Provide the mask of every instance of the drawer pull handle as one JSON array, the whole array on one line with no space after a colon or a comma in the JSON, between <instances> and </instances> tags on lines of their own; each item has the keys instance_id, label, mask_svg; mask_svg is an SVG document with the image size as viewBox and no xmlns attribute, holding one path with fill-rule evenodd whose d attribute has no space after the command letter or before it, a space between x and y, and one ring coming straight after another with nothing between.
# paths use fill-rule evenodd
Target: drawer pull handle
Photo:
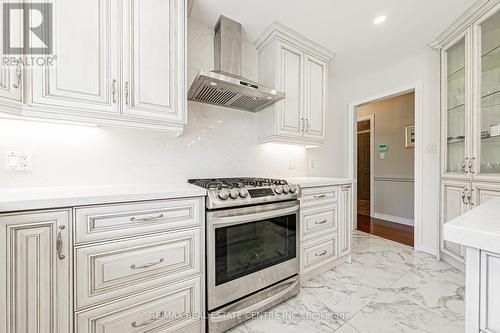
<instances>
[{"instance_id":1,"label":"drawer pull handle","mask_svg":"<svg viewBox=\"0 0 500 333\"><path fill-rule=\"evenodd\" d=\"M316 221L315 224L318 225L324 224L328 222L327 220L323 220L321 221Z\"/></svg>"},{"instance_id":2,"label":"drawer pull handle","mask_svg":"<svg viewBox=\"0 0 500 333\"><path fill-rule=\"evenodd\" d=\"M62 254L63 247L62 230L66 229L64 225L62 225L58 227L59 231L57 235L56 241L56 245L57 255L59 260L64 260L66 255Z\"/></svg>"},{"instance_id":3,"label":"drawer pull handle","mask_svg":"<svg viewBox=\"0 0 500 333\"><path fill-rule=\"evenodd\" d=\"M324 198L328 195L324 194L320 194L318 195L314 195L314 198Z\"/></svg>"},{"instance_id":4,"label":"drawer pull handle","mask_svg":"<svg viewBox=\"0 0 500 333\"><path fill-rule=\"evenodd\" d=\"M164 260L164 258L160 258L158 262L154 262L145 264L140 266L136 266L135 264L130 265L131 269L143 269L151 267L159 264L163 262Z\"/></svg>"},{"instance_id":5,"label":"drawer pull handle","mask_svg":"<svg viewBox=\"0 0 500 333\"><path fill-rule=\"evenodd\" d=\"M317 257L320 257L325 255L329 252L326 250L324 250L324 251L318 254L319 253L315 253L316 258Z\"/></svg>"},{"instance_id":6,"label":"drawer pull handle","mask_svg":"<svg viewBox=\"0 0 500 333\"><path fill-rule=\"evenodd\" d=\"M151 324L155 322L164 316L164 311L162 311L156 318L152 318L143 322L139 324L135 321L131 323L131 326L135 328L143 327Z\"/></svg>"},{"instance_id":7,"label":"drawer pull handle","mask_svg":"<svg viewBox=\"0 0 500 333\"><path fill-rule=\"evenodd\" d=\"M130 221L134 222L149 221L162 218L164 217L164 214L158 214L158 215L146 217L140 218L132 217L131 216Z\"/></svg>"}]
</instances>

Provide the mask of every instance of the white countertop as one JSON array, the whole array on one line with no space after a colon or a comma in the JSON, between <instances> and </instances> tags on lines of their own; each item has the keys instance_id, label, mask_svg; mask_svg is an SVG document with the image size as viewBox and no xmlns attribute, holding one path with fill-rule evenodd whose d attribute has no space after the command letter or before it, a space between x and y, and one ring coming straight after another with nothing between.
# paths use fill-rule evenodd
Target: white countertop
<instances>
[{"instance_id":1,"label":"white countertop","mask_svg":"<svg viewBox=\"0 0 500 333\"><path fill-rule=\"evenodd\" d=\"M355 180L346 178L340 178L318 177L291 177L285 179L291 183L296 184L304 188L310 187L325 186L338 185L355 183Z\"/></svg>"},{"instance_id":2,"label":"white countertop","mask_svg":"<svg viewBox=\"0 0 500 333\"><path fill-rule=\"evenodd\" d=\"M145 185L108 185L86 186L42 187L6 188L0 189L0 212L8 212L26 210L67 207L97 204L138 201L199 196L206 196L205 189L183 182L172 182L172 183Z\"/></svg>"},{"instance_id":3,"label":"white countertop","mask_svg":"<svg viewBox=\"0 0 500 333\"><path fill-rule=\"evenodd\" d=\"M492 199L484 204L443 225L443 236L444 240L450 241L467 246L496 253L500 253L500 199Z\"/></svg>"}]
</instances>

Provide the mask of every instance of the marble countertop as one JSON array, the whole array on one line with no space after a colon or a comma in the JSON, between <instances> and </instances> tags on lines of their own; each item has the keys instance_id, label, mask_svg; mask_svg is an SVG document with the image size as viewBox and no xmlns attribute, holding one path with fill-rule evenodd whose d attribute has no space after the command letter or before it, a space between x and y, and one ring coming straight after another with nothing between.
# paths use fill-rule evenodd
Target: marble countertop
<instances>
[{"instance_id":1,"label":"marble countertop","mask_svg":"<svg viewBox=\"0 0 500 333\"><path fill-rule=\"evenodd\" d=\"M500 199L492 199L484 204L468 212L463 215L452 220L443 226L443 236L444 240L450 241L467 246L496 253L500 253Z\"/></svg>"},{"instance_id":2,"label":"marble countertop","mask_svg":"<svg viewBox=\"0 0 500 333\"><path fill-rule=\"evenodd\" d=\"M355 180L346 178L340 178L318 177L290 177L285 179L291 183L296 184L304 188L311 187L323 186L338 185L355 183Z\"/></svg>"},{"instance_id":3,"label":"marble countertop","mask_svg":"<svg viewBox=\"0 0 500 333\"><path fill-rule=\"evenodd\" d=\"M138 185L108 185L86 186L42 187L6 188L0 189L0 212L8 212L28 210L67 207L87 205L137 201L163 199L200 196L206 196L205 189L183 182L174 182L170 183L146 185L142 184Z\"/></svg>"}]
</instances>

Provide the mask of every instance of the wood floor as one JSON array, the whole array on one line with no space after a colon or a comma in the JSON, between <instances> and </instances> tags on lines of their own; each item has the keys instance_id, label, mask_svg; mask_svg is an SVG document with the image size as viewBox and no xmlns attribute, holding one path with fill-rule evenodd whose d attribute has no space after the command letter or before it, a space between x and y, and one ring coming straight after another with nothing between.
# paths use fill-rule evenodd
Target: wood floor
<instances>
[{"instance_id":1,"label":"wood floor","mask_svg":"<svg viewBox=\"0 0 500 333\"><path fill-rule=\"evenodd\" d=\"M414 247L414 231L413 227L397 223L390 222L383 220L377 219L366 215L358 214L357 217L357 230L372 234L377 236Z\"/></svg>"}]
</instances>

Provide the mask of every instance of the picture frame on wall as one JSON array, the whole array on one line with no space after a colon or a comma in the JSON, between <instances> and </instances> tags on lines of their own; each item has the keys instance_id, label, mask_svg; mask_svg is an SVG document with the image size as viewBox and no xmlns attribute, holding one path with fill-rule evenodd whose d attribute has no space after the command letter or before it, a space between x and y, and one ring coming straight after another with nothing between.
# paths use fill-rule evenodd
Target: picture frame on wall
<instances>
[{"instance_id":1,"label":"picture frame on wall","mask_svg":"<svg viewBox=\"0 0 500 333\"><path fill-rule=\"evenodd\" d=\"M415 146L416 137L415 134L415 125L410 125L405 127L405 144L406 148L414 148Z\"/></svg>"}]
</instances>

